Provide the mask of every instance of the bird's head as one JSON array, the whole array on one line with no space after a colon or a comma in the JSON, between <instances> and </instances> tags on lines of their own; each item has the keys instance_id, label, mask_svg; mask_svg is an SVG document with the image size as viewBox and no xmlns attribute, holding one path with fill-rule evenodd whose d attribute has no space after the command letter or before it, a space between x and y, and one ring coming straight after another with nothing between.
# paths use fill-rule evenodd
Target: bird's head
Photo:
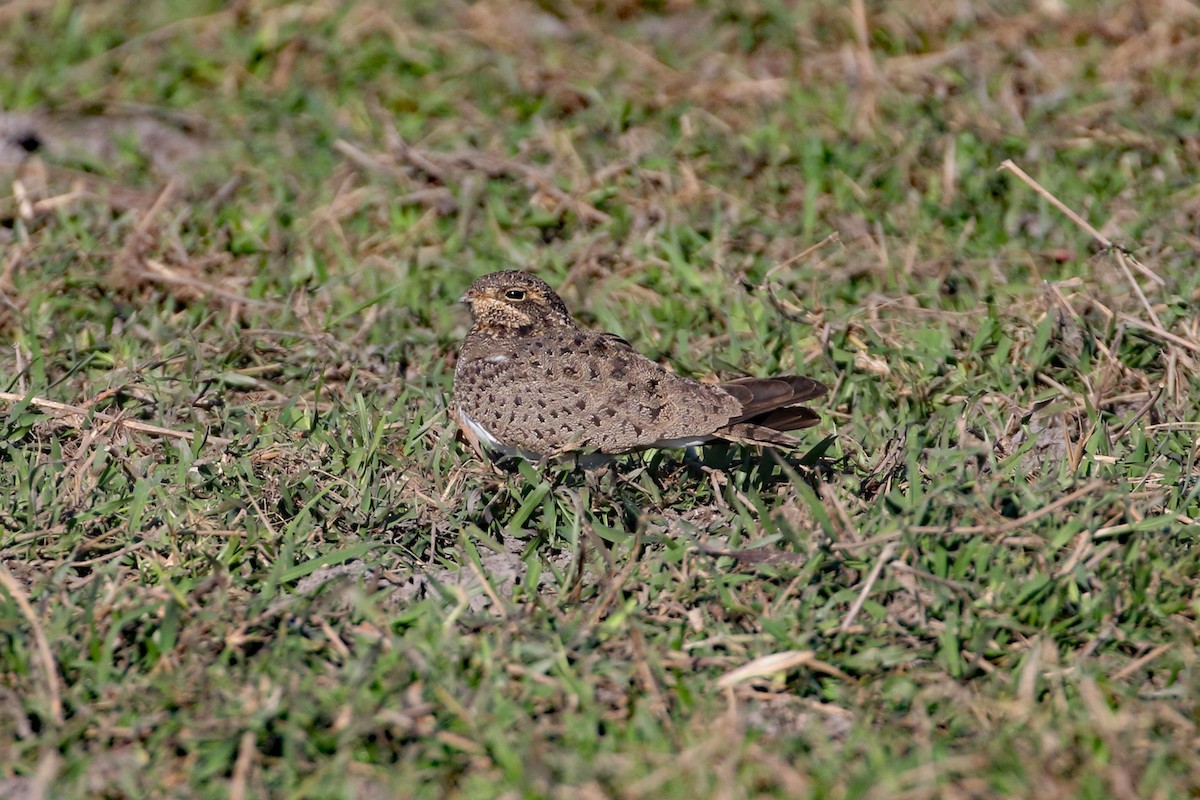
<instances>
[{"instance_id":1,"label":"bird's head","mask_svg":"<svg viewBox=\"0 0 1200 800\"><path fill-rule=\"evenodd\" d=\"M576 327L563 301L544 280L523 271L511 270L491 273L476 280L459 300L467 305L474 320L476 331L495 336L527 335L555 327Z\"/></svg>"}]
</instances>

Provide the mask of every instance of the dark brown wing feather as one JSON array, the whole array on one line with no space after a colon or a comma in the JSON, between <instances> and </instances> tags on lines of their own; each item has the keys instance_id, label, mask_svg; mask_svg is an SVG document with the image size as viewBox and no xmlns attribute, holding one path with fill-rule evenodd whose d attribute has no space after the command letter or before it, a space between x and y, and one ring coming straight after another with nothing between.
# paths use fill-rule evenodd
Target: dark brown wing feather
<instances>
[{"instance_id":1,"label":"dark brown wing feather","mask_svg":"<svg viewBox=\"0 0 1200 800\"><path fill-rule=\"evenodd\" d=\"M743 414L731 422L750 422L779 430L790 430L815 424L818 418L814 412L796 407L801 403L823 395L829 390L826 386L814 380L800 376L780 376L771 378L748 377L720 384L721 388L738 399L743 408ZM793 427L784 427L794 422L802 423Z\"/></svg>"},{"instance_id":2,"label":"dark brown wing feather","mask_svg":"<svg viewBox=\"0 0 1200 800\"><path fill-rule=\"evenodd\" d=\"M798 444L798 440L784 433L757 425L743 422L726 426L714 432L714 437L727 441L748 445L768 445L789 449L793 448Z\"/></svg>"},{"instance_id":3,"label":"dark brown wing feather","mask_svg":"<svg viewBox=\"0 0 1200 800\"><path fill-rule=\"evenodd\" d=\"M742 406L743 412L739 419L744 419L759 413L784 406L790 402L794 392L789 383L783 380L755 378L745 378L718 385L721 389L734 396Z\"/></svg>"},{"instance_id":4,"label":"dark brown wing feather","mask_svg":"<svg viewBox=\"0 0 1200 800\"><path fill-rule=\"evenodd\" d=\"M732 395L742 404L743 414L731 420L729 424L714 432L715 437L745 444L772 445L786 448L795 446L797 441L783 432L814 426L821 419L816 412L801 405L805 401L824 395L829 388L814 380L799 376L781 376L772 378L744 378L719 385L723 390Z\"/></svg>"},{"instance_id":5,"label":"dark brown wing feather","mask_svg":"<svg viewBox=\"0 0 1200 800\"><path fill-rule=\"evenodd\" d=\"M806 407L791 407L775 410L753 418L747 421L759 426L773 429L779 431L790 431L810 427L819 423L821 417L816 412Z\"/></svg>"}]
</instances>

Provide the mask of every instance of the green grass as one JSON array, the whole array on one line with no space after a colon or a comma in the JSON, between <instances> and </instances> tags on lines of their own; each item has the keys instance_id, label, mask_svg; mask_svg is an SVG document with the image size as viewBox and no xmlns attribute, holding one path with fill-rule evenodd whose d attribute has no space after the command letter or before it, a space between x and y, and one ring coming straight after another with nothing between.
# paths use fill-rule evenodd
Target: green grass
<instances>
[{"instance_id":1,"label":"green grass","mask_svg":"<svg viewBox=\"0 0 1200 800\"><path fill-rule=\"evenodd\" d=\"M844 3L490 3L471 4L29 3L0 12L0 109L50 114L50 148L37 164L0 168L0 327L0 462L0 795L39 797L1194 797L1197 791L1198 470L1200 146L1197 18L1168 3L1069 2L1061 19L1022 2L953 3L973 14L927 12L925 3L866 4L874 81L855 68L853 21ZM447 411L455 351L469 321L455 300L478 274L518 265L548 278L584 323L620 333L644 352L694 376L802 371L834 386L817 427L787 459L733 448L642 454L590 476L560 466L496 469L457 441ZM1121 262L1000 165L1008 158L1154 272L1134 294ZM130 118L175 130L182 156L131 128ZM732 671L789 652L786 667L734 682ZM168 430L132 430L114 417Z\"/></svg>"}]
</instances>

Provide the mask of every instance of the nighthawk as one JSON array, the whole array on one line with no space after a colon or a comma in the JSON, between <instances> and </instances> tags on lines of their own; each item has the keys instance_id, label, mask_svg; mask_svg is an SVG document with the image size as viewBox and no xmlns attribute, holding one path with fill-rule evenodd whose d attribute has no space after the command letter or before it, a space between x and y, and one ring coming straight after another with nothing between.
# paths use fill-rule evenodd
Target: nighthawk
<instances>
[{"instance_id":1,"label":"nighthawk","mask_svg":"<svg viewBox=\"0 0 1200 800\"><path fill-rule=\"evenodd\" d=\"M824 384L803 376L747 377L723 383L705 383L679 375L641 354L617 335L584 329L573 320L564 302L545 281L529 273L514 270L491 273L476 280L463 296L475 323L461 345L454 378L454 407L461 425L489 450L534 460L574 453L616 455L647 448L682 448L718 439L747 444L794 448L798 440L783 433L817 425L820 415L801 404L829 391Z\"/></svg>"}]
</instances>

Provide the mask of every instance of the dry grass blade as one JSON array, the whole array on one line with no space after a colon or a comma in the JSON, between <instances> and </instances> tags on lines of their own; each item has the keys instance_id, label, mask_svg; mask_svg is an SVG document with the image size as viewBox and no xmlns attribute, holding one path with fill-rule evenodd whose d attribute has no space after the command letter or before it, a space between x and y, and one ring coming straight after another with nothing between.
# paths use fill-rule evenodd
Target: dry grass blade
<instances>
[{"instance_id":1,"label":"dry grass blade","mask_svg":"<svg viewBox=\"0 0 1200 800\"><path fill-rule=\"evenodd\" d=\"M998 169L1010 171L1071 220L1075 224L1094 238L1104 249L1111 249L1116 245L1102 234L1076 212L1043 187L1009 158L1002 163Z\"/></svg>"},{"instance_id":2,"label":"dry grass blade","mask_svg":"<svg viewBox=\"0 0 1200 800\"><path fill-rule=\"evenodd\" d=\"M66 416L78 418L77 425L81 425L83 421L89 418L102 421L121 428L160 437L178 439L186 441L195 441L198 435L187 431L181 431L126 419L113 415L55 401L0 391L0 400L15 403L28 401L30 405ZM217 445L227 445L232 443L231 439L210 435L206 435L202 437L206 443Z\"/></svg>"},{"instance_id":3,"label":"dry grass blade","mask_svg":"<svg viewBox=\"0 0 1200 800\"><path fill-rule=\"evenodd\" d=\"M856 75L859 91L857 100L855 121L857 130L864 132L871 130L875 126L878 116L878 73L870 47L870 29L864 0L850 0L850 16L855 38L855 64L857 71Z\"/></svg>"},{"instance_id":4,"label":"dry grass blade","mask_svg":"<svg viewBox=\"0 0 1200 800\"><path fill-rule=\"evenodd\" d=\"M235 763L230 785L229 800L244 800L248 795L247 783L257 750L256 745L257 738L255 732L247 730L242 734L239 745L237 758Z\"/></svg>"},{"instance_id":5,"label":"dry grass blade","mask_svg":"<svg viewBox=\"0 0 1200 800\"><path fill-rule=\"evenodd\" d=\"M1127 314L1121 313L1117 316L1122 322L1142 329L1151 332L1167 341L1193 352L1200 354L1200 342L1190 340L1167 331L1160 326L1140 320Z\"/></svg>"},{"instance_id":6,"label":"dry grass blade","mask_svg":"<svg viewBox=\"0 0 1200 800\"><path fill-rule=\"evenodd\" d=\"M1165 281L1126 253L1076 212L1042 186L1010 159L1005 159L998 169L1010 171L1066 216L1075 224L1090 235L1105 249L1117 251L1119 255L1119 260L1123 265L1126 259L1148 279L1161 286L1165 285ZM1135 292L1141 295L1141 289L1134 283ZM1141 296L1141 300L1148 307L1145 298Z\"/></svg>"},{"instance_id":7,"label":"dry grass blade","mask_svg":"<svg viewBox=\"0 0 1200 800\"><path fill-rule=\"evenodd\" d=\"M1106 481L1096 479L1089 482L1078 489L1033 512L999 525L952 526L948 527L928 526L913 526L907 529L912 532L924 534L943 533L960 535L965 534L987 534L991 535L1007 533L1024 527L1035 521L1058 511L1085 496L1091 494L1108 485ZM895 536L902 535L898 532Z\"/></svg>"},{"instance_id":8,"label":"dry grass blade","mask_svg":"<svg viewBox=\"0 0 1200 800\"><path fill-rule=\"evenodd\" d=\"M872 568L858 596L846 615L839 627L840 632L845 633L850 629L861 610L875 583L894 555L899 546L898 542L890 542L884 547Z\"/></svg>"},{"instance_id":9,"label":"dry grass blade","mask_svg":"<svg viewBox=\"0 0 1200 800\"><path fill-rule=\"evenodd\" d=\"M47 703L53 720L58 726L64 723L61 682L56 661L39 618L29 601L22 587L4 566L0 564L0 584L15 604L30 627L41 667L47 693Z\"/></svg>"},{"instance_id":10,"label":"dry grass blade","mask_svg":"<svg viewBox=\"0 0 1200 800\"><path fill-rule=\"evenodd\" d=\"M279 303L254 299L201 280L182 275L156 259L148 258L143 261L147 269L132 269L125 276L145 281L195 290L199 296L209 296L225 300L234 305L263 309L282 310L285 306Z\"/></svg>"},{"instance_id":11,"label":"dry grass blade","mask_svg":"<svg viewBox=\"0 0 1200 800\"><path fill-rule=\"evenodd\" d=\"M1117 681L1123 681L1149 664L1163 655L1169 652L1175 645L1168 643L1159 645L1153 648L1147 653L1132 661L1120 670L1112 674L1112 680Z\"/></svg>"},{"instance_id":12,"label":"dry grass blade","mask_svg":"<svg viewBox=\"0 0 1200 800\"><path fill-rule=\"evenodd\" d=\"M1138 410L1131 419L1113 434L1113 439L1120 439L1132 429L1134 425L1148 414L1157 404L1165 392L1165 387L1160 386L1157 390Z\"/></svg>"},{"instance_id":13,"label":"dry grass blade","mask_svg":"<svg viewBox=\"0 0 1200 800\"><path fill-rule=\"evenodd\" d=\"M793 650L774 653L759 657L727 673L717 680L716 687L722 689L728 689L755 678L771 677L804 666L816 671L830 675L851 683L855 682L853 678L835 667L817 659L812 651L799 651Z\"/></svg>"}]
</instances>

